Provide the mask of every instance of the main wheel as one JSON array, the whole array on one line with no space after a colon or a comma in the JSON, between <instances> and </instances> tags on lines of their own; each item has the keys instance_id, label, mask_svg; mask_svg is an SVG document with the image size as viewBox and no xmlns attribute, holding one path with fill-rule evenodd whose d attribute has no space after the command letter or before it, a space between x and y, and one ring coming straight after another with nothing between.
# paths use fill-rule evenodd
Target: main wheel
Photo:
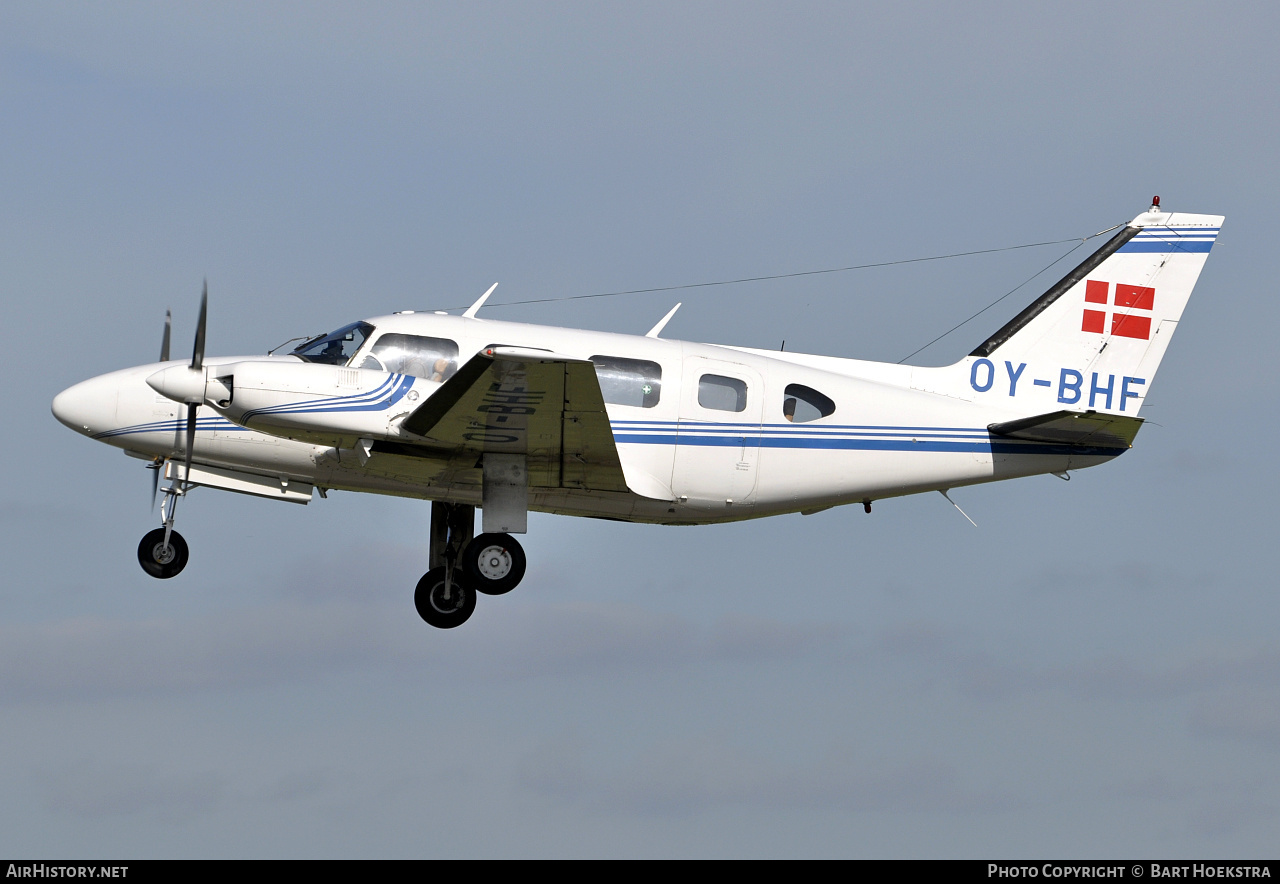
<instances>
[{"instance_id":1,"label":"main wheel","mask_svg":"<svg viewBox=\"0 0 1280 884\"><path fill-rule=\"evenodd\" d=\"M463 561L468 583L479 592L491 595L498 595L508 592L519 584L525 573L526 559L520 544L510 535L503 533L480 534L470 542L463 553Z\"/></svg>"},{"instance_id":2,"label":"main wheel","mask_svg":"<svg viewBox=\"0 0 1280 884\"><path fill-rule=\"evenodd\" d=\"M138 547L137 556L141 566L150 576L161 579L171 578L181 572L187 564L189 556L189 549L183 537L177 531L171 531L168 546L165 545L165 528L157 528L144 535Z\"/></svg>"},{"instance_id":3,"label":"main wheel","mask_svg":"<svg viewBox=\"0 0 1280 884\"><path fill-rule=\"evenodd\" d=\"M445 598L445 579L446 569L442 566L431 570L421 578L416 587L414 599L417 610L422 619L432 626L443 629L454 628L465 622L472 614L476 605L476 593L468 587L456 568L449 590L449 597Z\"/></svg>"}]
</instances>

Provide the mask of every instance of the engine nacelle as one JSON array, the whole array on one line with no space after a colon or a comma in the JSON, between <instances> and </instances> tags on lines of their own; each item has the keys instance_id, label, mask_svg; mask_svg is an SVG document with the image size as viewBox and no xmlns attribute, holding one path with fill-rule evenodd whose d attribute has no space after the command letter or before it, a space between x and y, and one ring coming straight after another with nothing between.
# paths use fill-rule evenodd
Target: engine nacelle
<instances>
[{"instance_id":1,"label":"engine nacelle","mask_svg":"<svg viewBox=\"0 0 1280 884\"><path fill-rule=\"evenodd\" d=\"M227 399L206 398L204 402L235 423L259 431L340 447L351 447L358 438L384 439L399 436L398 422L418 405L422 398L439 387L439 383L402 374L288 360L241 361L216 367L219 390L214 391L212 380L206 387L206 393L216 395L224 389L232 393Z\"/></svg>"}]
</instances>

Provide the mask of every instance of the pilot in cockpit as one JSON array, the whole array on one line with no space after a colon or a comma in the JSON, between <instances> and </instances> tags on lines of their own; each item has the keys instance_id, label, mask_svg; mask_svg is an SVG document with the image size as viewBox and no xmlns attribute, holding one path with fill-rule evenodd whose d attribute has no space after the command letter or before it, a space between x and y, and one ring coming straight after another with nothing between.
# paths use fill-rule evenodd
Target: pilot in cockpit
<instances>
[{"instance_id":1,"label":"pilot in cockpit","mask_svg":"<svg viewBox=\"0 0 1280 884\"><path fill-rule=\"evenodd\" d=\"M327 343L323 349L320 356L321 361L330 362L334 364L341 364L345 362L346 358L343 348L343 341L340 339L336 339Z\"/></svg>"}]
</instances>

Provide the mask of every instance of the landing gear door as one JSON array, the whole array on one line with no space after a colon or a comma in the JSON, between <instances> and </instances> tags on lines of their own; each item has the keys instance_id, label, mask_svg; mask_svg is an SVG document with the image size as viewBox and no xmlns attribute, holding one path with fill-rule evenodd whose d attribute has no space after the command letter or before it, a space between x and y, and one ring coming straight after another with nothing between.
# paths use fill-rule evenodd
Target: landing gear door
<instances>
[{"instance_id":1,"label":"landing gear door","mask_svg":"<svg viewBox=\"0 0 1280 884\"><path fill-rule=\"evenodd\" d=\"M748 508L753 504L758 477L760 436L764 397L762 377L748 366L739 363L691 356L684 360L676 452L673 476L673 489L680 503L699 508Z\"/></svg>"}]
</instances>

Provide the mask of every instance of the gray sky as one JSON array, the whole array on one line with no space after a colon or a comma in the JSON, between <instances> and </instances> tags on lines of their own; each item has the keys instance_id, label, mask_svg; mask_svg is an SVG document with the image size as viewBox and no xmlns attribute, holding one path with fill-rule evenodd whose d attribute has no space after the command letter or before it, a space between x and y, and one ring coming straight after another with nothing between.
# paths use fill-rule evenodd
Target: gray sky
<instances>
[{"instance_id":1,"label":"gray sky","mask_svg":"<svg viewBox=\"0 0 1280 884\"><path fill-rule=\"evenodd\" d=\"M1272 4L947 4L856 10L847 4L114 5L5 4L0 10L0 281L8 445L0 486L4 579L0 607L0 853L33 856L720 856L1241 857L1273 854L1280 811L1280 598L1275 591L1277 473L1274 269L1279 15ZM200 490L179 514L193 557L181 578L154 582L135 563L137 539L155 524L143 465L63 429L48 412L52 395L81 378L156 359L165 308L175 310L174 354L188 353L202 278L210 279L209 352L248 353L388 310L466 305L497 280L493 317L641 333L681 299L666 336L896 361L1040 270L1068 247L675 293L503 308L503 302L799 271L1084 236L1134 217L1157 192L1170 209L1228 216L1143 415L1151 420L1128 456L1063 482L1047 476L955 492L977 530L936 495L730 526L662 528L533 515L527 579L510 597L484 600L464 629L437 633L417 620L410 591L426 565L427 504L339 493L304 508ZM1051 271L915 359L924 365L957 360L1059 276Z\"/></svg>"}]
</instances>

